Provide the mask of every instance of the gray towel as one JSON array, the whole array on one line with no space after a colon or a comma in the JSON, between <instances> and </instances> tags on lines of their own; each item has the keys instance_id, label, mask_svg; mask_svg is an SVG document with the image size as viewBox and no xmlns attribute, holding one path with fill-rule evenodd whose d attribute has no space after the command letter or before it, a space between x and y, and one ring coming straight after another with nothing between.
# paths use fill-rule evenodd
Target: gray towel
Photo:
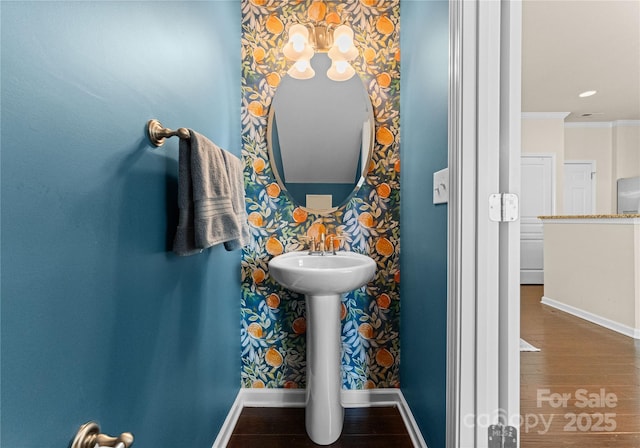
<instances>
[{"instance_id":1,"label":"gray towel","mask_svg":"<svg viewBox=\"0 0 640 448\"><path fill-rule=\"evenodd\" d=\"M179 146L179 168L178 191L179 222L174 242L174 252L180 255L192 255L216 244L224 243L227 250L237 249L248 243L248 227L244 205L244 186L237 179L239 174L242 181L242 173L238 173L238 167L242 171L242 164L237 157L223 150L205 137L190 129L190 139L181 139Z\"/></svg>"},{"instance_id":2,"label":"gray towel","mask_svg":"<svg viewBox=\"0 0 640 448\"><path fill-rule=\"evenodd\" d=\"M237 250L249 243L250 234L249 233L248 218L245 206L244 175L243 165L240 159L226 151L222 151L231 188L231 198L233 210L237 220L240 225L240 233L239 237L225 242L224 244L227 251Z\"/></svg>"}]
</instances>

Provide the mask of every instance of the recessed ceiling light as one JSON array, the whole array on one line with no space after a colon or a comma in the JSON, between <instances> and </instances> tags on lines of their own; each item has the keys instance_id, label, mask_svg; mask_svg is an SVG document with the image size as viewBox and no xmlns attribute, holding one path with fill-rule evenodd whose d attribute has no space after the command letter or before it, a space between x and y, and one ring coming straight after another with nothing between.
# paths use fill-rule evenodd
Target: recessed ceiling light
<instances>
[{"instance_id":1,"label":"recessed ceiling light","mask_svg":"<svg viewBox=\"0 0 640 448\"><path fill-rule=\"evenodd\" d=\"M589 90L591 91L586 91L579 94L580 99L581 98L584 98L589 97L596 94L598 92L595 90Z\"/></svg>"}]
</instances>

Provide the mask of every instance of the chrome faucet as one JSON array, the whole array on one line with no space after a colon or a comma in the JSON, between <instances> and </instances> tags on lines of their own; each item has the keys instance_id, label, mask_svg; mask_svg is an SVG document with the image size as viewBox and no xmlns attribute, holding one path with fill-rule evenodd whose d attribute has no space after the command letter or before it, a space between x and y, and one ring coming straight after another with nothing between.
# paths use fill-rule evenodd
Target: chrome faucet
<instances>
[{"instance_id":1,"label":"chrome faucet","mask_svg":"<svg viewBox=\"0 0 640 448\"><path fill-rule=\"evenodd\" d=\"M334 244L334 235L330 235L329 238L329 244L330 250L332 255L336 255L336 252Z\"/></svg>"},{"instance_id":2,"label":"chrome faucet","mask_svg":"<svg viewBox=\"0 0 640 448\"><path fill-rule=\"evenodd\" d=\"M317 242L314 236L310 238L310 248L308 254L311 255L319 255L324 256L325 254L329 254L336 255L336 251L333 243L334 239L334 235L329 235L328 239L330 248L330 250L326 250L326 235L323 233L320 234L320 238Z\"/></svg>"}]
</instances>

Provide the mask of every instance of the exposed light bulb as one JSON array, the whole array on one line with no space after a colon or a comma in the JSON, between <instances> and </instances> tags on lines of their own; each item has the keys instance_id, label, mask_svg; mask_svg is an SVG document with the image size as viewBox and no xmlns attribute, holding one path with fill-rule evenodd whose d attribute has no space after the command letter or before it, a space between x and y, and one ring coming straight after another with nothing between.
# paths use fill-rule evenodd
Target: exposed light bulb
<instances>
[{"instance_id":1,"label":"exposed light bulb","mask_svg":"<svg viewBox=\"0 0 640 448\"><path fill-rule=\"evenodd\" d=\"M340 51L344 53L345 52L350 48L353 43L353 41L346 36L341 36L337 42L338 47Z\"/></svg>"},{"instance_id":2,"label":"exposed light bulb","mask_svg":"<svg viewBox=\"0 0 640 448\"><path fill-rule=\"evenodd\" d=\"M305 43L305 37L299 34L297 34L292 36L290 40L292 44L293 48L296 52L300 52L304 49Z\"/></svg>"}]
</instances>

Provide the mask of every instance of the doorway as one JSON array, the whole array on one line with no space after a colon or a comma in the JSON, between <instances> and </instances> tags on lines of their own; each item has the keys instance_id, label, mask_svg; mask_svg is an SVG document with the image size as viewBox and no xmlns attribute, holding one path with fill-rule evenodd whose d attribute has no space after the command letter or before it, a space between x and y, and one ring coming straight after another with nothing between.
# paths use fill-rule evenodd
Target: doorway
<instances>
[{"instance_id":1,"label":"doorway","mask_svg":"<svg viewBox=\"0 0 640 448\"><path fill-rule=\"evenodd\" d=\"M618 44L618 36L625 42L638 42L638 2L530 2L523 2L523 111L534 113L564 113L563 123L535 135L538 141L557 143L558 167L558 215L608 214L616 211L608 202L614 201L610 183L615 182L617 150L616 120L637 120L637 107L632 115L624 106L629 97L637 104L638 94L624 86L633 79L637 89L638 71L637 48L631 51ZM637 345L574 317L542 305L543 286L522 285L522 337L542 351L523 354L521 359L522 399L521 410L525 425L521 428L522 446L559 446L565 444L585 446L640 446L638 432L636 411L624 408L638 390L637 371L632 368L638 361ZM603 389L623 397L614 411L604 404L585 409L571 407L576 401L576 393L600 393ZM547 393L571 394L567 407L551 407L545 399ZM611 420L611 413L619 413L615 421L601 428L585 420L598 413ZM627 70L622 64L607 62L612 48L624 55L610 60L632 61L636 69ZM592 87L581 89L585 85L612 86L616 89L601 89L595 97L578 96ZM605 108L601 103L614 91L621 94ZM541 427L543 418L549 424L551 413L556 413L552 425ZM597 159L600 176L591 160L572 160L568 159ZM601 78L610 73L615 81L609 82ZM594 193L597 181L599 190L596 203ZM545 151L552 151L551 145L540 146ZM612 434L615 422L620 434ZM571 421L572 416L578 418L574 426ZM523 168L523 190L526 175ZM532 421L538 418L538 428Z\"/></svg>"}]
</instances>

